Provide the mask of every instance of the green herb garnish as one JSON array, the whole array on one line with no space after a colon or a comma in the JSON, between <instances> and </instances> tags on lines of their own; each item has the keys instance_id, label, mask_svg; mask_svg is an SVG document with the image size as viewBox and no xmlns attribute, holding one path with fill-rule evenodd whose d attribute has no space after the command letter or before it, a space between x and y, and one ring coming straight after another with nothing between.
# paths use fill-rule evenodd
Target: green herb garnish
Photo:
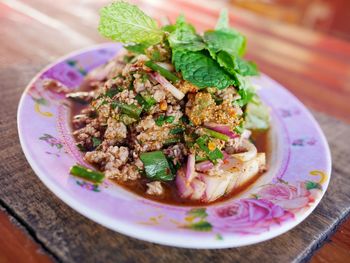
<instances>
[{"instance_id":1,"label":"green herb garnish","mask_svg":"<svg viewBox=\"0 0 350 263\"><path fill-rule=\"evenodd\" d=\"M138 101L139 105L144 106L142 107L146 110L144 111L150 111L148 110L158 102L150 95L145 93L141 94L140 93L136 95L135 99Z\"/></svg>"},{"instance_id":2,"label":"green herb garnish","mask_svg":"<svg viewBox=\"0 0 350 263\"><path fill-rule=\"evenodd\" d=\"M114 102L111 103L111 106L114 110L117 106L118 107L121 109L121 112L127 115L132 118L138 119L139 118L142 111L142 107L140 107L134 104L130 104L130 105L123 103L114 101Z\"/></svg>"},{"instance_id":3,"label":"green herb garnish","mask_svg":"<svg viewBox=\"0 0 350 263\"><path fill-rule=\"evenodd\" d=\"M203 128L203 131L211 137L213 137L224 141L228 141L229 139L230 138L226 135L213 130L207 128Z\"/></svg>"},{"instance_id":4,"label":"green herb garnish","mask_svg":"<svg viewBox=\"0 0 350 263\"><path fill-rule=\"evenodd\" d=\"M155 71L158 72L164 77L169 80L173 82L178 82L179 80L179 78L171 72L155 63L154 62L149 60L145 62L145 65Z\"/></svg>"},{"instance_id":5,"label":"green herb garnish","mask_svg":"<svg viewBox=\"0 0 350 263\"><path fill-rule=\"evenodd\" d=\"M137 6L129 4L130 3L119 1L121 2L115 2L101 9L100 14L100 22L98 28L99 32L105 37L120 42L128 44L129 43L139 44L144 43L151 45L159 43L163 38L164 33L158 26L156 21L140 10Z\"/></svg>"},{"instance_id":6,"label":"green herb garnish","mask_svg":"<svg viewBox=\"0 0 350 263\"><path fill-rule=\"evenodd\" d=\"M156 125L161 126L165 124L163 123L169 123L169 124L173 122L175 119L175 117L174 116L170 116L160 115L155 121Z\"/></svg>"},{"instance_id":7,"label":"green herb garnish","mask_svg":"<svg viewBox=\"0 0 350 263\"><path fill-rule=\"evenodd\" d=\"M213 163L217 163L217 159L223 159L223 153L217 148L216 148L212 151L210 151L208 147L209 137L206 135L200 136L202 137L197 138L196 143L199 147Z\"/></svg>"},{"instance_id":8,"label":"green herb garnish","mask_svg":"<svg viewBox=\"0 0 350 263\"><path fill-rule=\"evenodd\" d=\"M104 174L100 172L91 170L91 169L84 167L80 165L75 165L71 167L70 172L72 175L80 177L97 183L101 183L102 182L104 178Z\"/></svg>"},{"instance_id":9,"label":"green herb garnish","mask_svg":"<svg viewBox=\"0 0 350 263\"><path fill-rule=\"evenodd\" d=\"M168 145L169 145L181 142L181 138L177 137L173 137L175 138L170 138L165 140L163 144L167 146Z\"/></svg>"},{"instance_id":10,"label":"green herb garnish","mask_svg":"<svg viewBox=\"0 0 350 263\"><path fill-rule=\"evenodd\" d=\"M99 146L102 142L100 138L94 137L92 137L93 147L95 148Z\"/></svg>"},{"instance_id":11,"label":"green herb garnish","mask_svg":"<svg viewBox=\"0 0 350 263\"><path fill-rule=\"evenodd\" d=\"M114 86L113 86L108 90L107 90L105 95L110 98L112 98L118 93L122 91L122 89Z\"/></svg>"},{"instance_id":12,"label":"green herb garnish","mask_svg":"<svg viewBox=\"0 0 350 263\"><path fill-rule=\"evenodd\" d=\"M153 152L149 152L143 153L139 156L144 165L145 169L146 175L149 179L156 180L166 181L170 181L174 179L174 174L172 174L168 161L166 157L162 151L155 151Z\"/></svg>"},{"instance_id":13,"label":"green herb garnish","mask_svg":"<svg viewBox=\"0 0 350 263\"><path fill-rule=\"evenodd\" d=\"M169 134L173 135L183 133L185 129L182 127L177 127L175 128L170 130L169 133Z\"/></svg>"}]
</instances>

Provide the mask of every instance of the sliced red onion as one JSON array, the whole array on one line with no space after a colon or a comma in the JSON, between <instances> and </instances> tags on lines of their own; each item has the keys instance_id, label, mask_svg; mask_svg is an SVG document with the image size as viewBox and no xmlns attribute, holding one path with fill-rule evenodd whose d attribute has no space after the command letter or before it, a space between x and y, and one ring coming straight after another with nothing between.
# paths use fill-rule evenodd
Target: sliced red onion
<instances>
[{"instance_id":1,"label":"sliced red onion","mask_svg":"<svg viewBox=\"0 0 350 263\"><path fill-rule=\"evenodd\" d=\"M214 166L214 164L212 162L208 161L205 161L198 163L195 165L195 169L198 171L203 172L205 172L213 168Z\"/></svg>"},{"instance_id":2,"label":"sliced red onion","mask_svg":"<svg viewBox=\"0 0 350 263\"><path fill-rule=\"evenodd\" d=\"M213 130L219 132L228 136L233 139L239 137L239 135L231 131L229 126L220 124L210 123L205 123L204 126Z\"/></svg>"},{"instance_id":3,"label":"sliced red onion","mask_svg":"<svg viewBox=\"0 0 350 263\"><path fill-rule=\"evenodd\" d=\"M224 157L224 161L225 160L231 156L225 151L222 151Z\"/></svg>"},{"instance_id":4,"label":"sliced red onion","mask_svg":"<svg viewBox=\"0 0 350 263\"><path fill-rule=\"evenodd\" d=\"M191 186L193 190L193 192L191 196L191 199L196 200L202 199L203 197L203 195L206 189L206 184L200 180L196 178L191 182Z\"/></svg>"},{"instance_id":5,"label":"sliced red onion","mask_svg":"<svg viewBox=\"0 0 350 263\"><path fill-rule=\"evenodd\" d=\"M188 157L187 161L186 170L186 176L185 174L186 179L189 183L194 179L196 175L195 168L195 156L194 154L190 154Z\"/></svg>"},{"instance_id":6,"label":"sliced red onion","mask_svg":"<svg viewBox=\"0 0 350 263\"><path fill-rule=\"evenodd\" d=\"M157 72L153 72L155 73L151 73L151 76L156 80L167 90L176 98L179 100L184 99L182 98L186 95L185 94L171 84L170 82Z\"/></svg>"},{"instance_id":7,"label":"sliced red onion","mask_svg":"<svg viewBox=\"0 0 350 263\"><path fill-rule=\"evenodd\" d=\"M248 139L251 135L251 131L246 129L245 128L241 135L241 138Z\"/></svg>"},{"instance_id":8,"label":"sliced red onion","mask_svg":"<svg viewBox=\"0 0 350 263\"><path fill-rule=\"evenodd\" d=\"M184 198L187 198L191 196L193 192L191 185L189 185L185 177L184 176L184 169L183 167L179 169L179 170L176 177L176 185L180 196Z\"/></svg>"}]
</instances>

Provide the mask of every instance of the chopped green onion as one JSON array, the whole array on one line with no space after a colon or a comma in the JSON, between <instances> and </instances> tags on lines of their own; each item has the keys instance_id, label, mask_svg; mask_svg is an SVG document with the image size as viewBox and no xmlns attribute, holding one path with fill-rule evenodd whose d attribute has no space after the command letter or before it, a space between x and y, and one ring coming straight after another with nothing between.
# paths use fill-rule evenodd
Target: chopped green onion
<instances>
[{"instance_id":1,"label":"chopped green onion","mask_svg":"<svg viewBox=\"0 0 350 263\"><path fill-rule=\"evenodd\" d=\"M181 142L181 139L177 137L173 137L175 138L170 138L165 140L164 143L164 145L168 145Z\"/></svg>"},{"instance_id":2,"label":"chopped green onion","mask_svg":"<svg viewBox=\"0 0 350 263\"><path fill-rule=\"evenodd\" d=\"M114 101L114 102L111 103L112 108L114 109L117 107L119 107L123 113L127 115L132 118L138 119L142 111L142 107L140 107L134 104L130 104L130 105L127 104Z\"/></svg>"},{"instance_id":3,"label":"chopped green onion","mask_svg":"<svg viewBox=\"0 0 350 263\"><path fill-rule=\"evenodd\" d=\"M197 155L195 157L195 161L198 162L205 161L209 159L205 156L206 157L202 157Z\"/></svg>"},{"instance_id":4,"label":"chopped green onion","mask_svg":"<svg viewBox=\"0 0 350 263\"><path fill-rule=\"evenodd\" d=\"M189 124L189 118L187 116L183 115L180 119L182 123L183 122L185 124Z\"/></svg>"},{"instance_id":5,"label":"chopped green onion","mask_svg":"<svg viewBox=\"0 0 350 263\"><path fill-rule=\"evenodd\" d=\"M179 78L171 72L155 63L154 62L149 60L150 61L146 61L145 64L146 66L159 73L164 77L169 80L173 82L178 82L179 80Z\"/></svg>"},{"instance_id":6,"label":"chopped green onion","mask_svg":"<svg viewBox=\"0 0 350 263\"><path fill-rule=\"evenodd\" d=\"M217 159L223 159L224 156L222 152L217 148L216 149L208 153L208 155L209 159L215 163Z\"/></svg>"},{"instance_id":7,"label":"chopped green onion","mask_svg":"<svg viewBox=\"0 0 350 263\"><path fill-rule=\"evenodd\" d=\"M235 127L234 130L236 133L241 134L243 133L244 127L243 129L243 125L241 122L241 124Z\"/></svg>"},{"instance_id":8,"label":"chopped green onion","mask_svg":"<svg viewBox=\"0 0 350 263\"><path fill-rule=\"evenodd\" d=\"M168 123L172 123L175 119L175 117L173 116L169 116L165 117L165 122Z\"/></svg>"},{"instance_id":9,"label":"chopped green onion","mask_svg":"<svg viewBox=\"0 0 350 263\"><path fill-rule=\"evenodd\" d=\"M70 172L72 175L80 177L97 183L101 183L104 178L104 174L100 172L91 170L91 169L79 165L75 165L71 167Z\"/></svg>"},{"instance_id":10,"label":"chopped green onion","mask_svg":"<svg viewBox=\"0 0 350 263\"><path fill-rule=\"evenodd\" d=\"M155 121L155 122L157 126L161 126L165 123L169 123L169 124L173 122L175 119L175 117L174 116L170 116L160 115Z\"/></svg>"},{"instance_id":11,"label":"chopped green onion","mask_svg":"<svg viewBox=\"0 0 350 263\"><path fill-rule=\"evenodd\" d=\"M131 79L131 81L130 81L128 89L131 90L133 90L134 86L134 82L135 78L132 74Z\"/></svg>"},{"instance_id":12,"label":"chopped green onion","mask_svg":"<svg viewBox=\"0 0 350 263\"><path fill-rule=\"evenodd\" d=\"M210 152L210 151L207 146L208 141L209 139L207 135L206 135L199 137L196 141L196 142L200 149L207 153Z\"/></svg>"},{"instance_id":13,"label":"chopped green onion","mask_svg":"<svg viewBox=\"0 0 350 263\"><path fill-rule=\"evenodd\" d=\"M92 137L93 146L94 148L98 147L101 143L102 142L101 139L100 139L96 137Z\"/></svg>"},{"instance_id":14,"label":"chopped green onion","mask_svg":"<svg viewBox=\"0 0 350 263\"><path fill-rule=\"evenodd\" d=\"M178 128L171 129L169 132L169 134L174 135L174 134L178 134L184 132L185 129L182 127L176 127Z\"/></svg>"},{"instance_id":15,"label":"chopped green onion","mask_svg":"<svg viewBox=\"0 0 350 263\"><path fill-rule=\"evenodd\" d=\"M141 81L143 83L144 83L149 79L148 74L142 74Z\"/></svg>"},{"instance_id":16,"label":"chopped green onion","mask_svg":"<svg viewBox=\"0 0 350 263\"><path fill-rule=\"evenodd\" d=\"M112 86L109 90L107 90L105 95L110 98L112 98L123 89L116 87Z\"/></svg>"},{"instance_id":17,"label":"chopped green onion","mask_svg":"<svg viewBox=\"0 0 350 263\"><path fill-rule=\"evenodd\" d=\"M125 125L129 125L137 121L137 119L129 117L129 116L125 114L121 114L119 118L120 118L120 122L121 120Z\"/></svg>"},{"instance_id":18,"label":"chopped green onion","mask_svg":"<svg viewBox=\"0 0 350 263\"><path fill-rule=\"evenodd\" d=\"M173 180L174 176L171 171L168 161L166 157L162 151L155 151L153 152L149 152L143 153L139 156L144 165L147 178L154 180L169 181Z\"/></svg>"},{"instance_id":19,"label":"chopped green onion","mask_svg":"<svg viewBox=\"0 0 350 263\"><path fill-rule=\"evenodd\" d=\"M152 60L156 61L160 61L161 59L161 55L159 51L157 50L156 50L152 53L151 57L152 55Z\"/></svg>"},{"instance_id":20,"label":"chopped green onion","mask_svg":"<svg viewBox=\"0 0 350 263\"><path fill-rule=\"evenodd\" d=\"M137 94L135 97L135 98L142 107L147 111L154 105L158 102L150 95L148 94Z\"/></svg>"},{"instance_id":21,"label":"chopped green onion","mask_svg":"<svg viewBox=\"0 0 350 263\"><path fill-rule=\"evenodd\" d=\"M164 124L165 120L165 116L164 115L160 115L155 121L156 125L158 126L162 126Z\"/></svg>"},{"instance_id":22,"label":"chopped green onion","mask_svg":"<svg viewBox=\"0 0 350 263\"><path fill-rule=\"evenodd\" d=\"M212 151L210 151L207 145L209 140L209 138L207 135L203 135L196 140L196 143L202 151L204 151L210 160L214 163L218 162L217 161L217 159L223 159L223 153L217 148L216 148Z\"/></svg>"},{"instance_id":23,"label":"chopped green onion","mask_svg":"<svg viewBox=\"0 0 350 263\"><path fill-rule=\"evenodd\" d=\"M213 130L207 128L203 128L204 132L210 136L211 137L213 137L224 141L228 141L229 139L230 138L226 135Z\"/></svg>"}]
</instances>

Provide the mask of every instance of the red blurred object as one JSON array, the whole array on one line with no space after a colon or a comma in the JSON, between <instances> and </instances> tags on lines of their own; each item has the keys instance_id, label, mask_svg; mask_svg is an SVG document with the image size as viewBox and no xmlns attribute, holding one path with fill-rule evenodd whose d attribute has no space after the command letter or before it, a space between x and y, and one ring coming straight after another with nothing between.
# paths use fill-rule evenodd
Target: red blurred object
<instances>
[{"instance_id":1,"label":"red blurred object","mask_svg":"<svg viewBox=\"0 0 350 263\"><path fill-rule=\"evenodd\" d=\"M350 14L350 1L346 0L269 0L230 0L233 4L255 12L273 19L290 23L301 25L305 27L320 31L350 40L350 24L348 18Z\"/></svg>"}]
</instances>

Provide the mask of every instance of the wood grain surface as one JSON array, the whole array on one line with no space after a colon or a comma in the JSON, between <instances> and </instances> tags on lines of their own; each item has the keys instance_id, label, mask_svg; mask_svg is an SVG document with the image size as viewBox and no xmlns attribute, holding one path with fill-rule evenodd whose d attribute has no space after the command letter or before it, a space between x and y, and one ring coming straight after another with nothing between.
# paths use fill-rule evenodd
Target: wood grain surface
<instances>
[{"instance_id":1,"label":"wood grain surface","mask_svg":"<svg viewBox=\"0 0 350 263\"><path fill-rule=\"evenodd\" d=\"M57 198L39 181L24 158L18 140L15 116L20 95L27 83L42 67L70 51L104 41L97 33L98 9L110 1L86 1L0 0L0 136L0 205L6 212L0 211L0 263L21 254L16 262L21 262L21 255L29 260L30 254L36 261L37 248L41 249L54 260L69 262L251 262L272 262L307 261L313 253L334 230L350 211L350 185L348 157L350 149L346 143L350 134L350 127L342 122L319 113L315 114L326 134L330 144L334 163L331 183L325 197L312 215L292 231L270 241L243 248L219 250L195 250L171 248L132 239L104 228L76 213ZM232 23L249 37L248 56L259 64L261 70L286 86L309 107L349 122L350 102L350 44L334 38L298 28L274 23L236 8L230 8ZM202 1L186 0L164 1L140 0L136 2L148 13L155 16L166 15L173 20L181 12L185 13L189 20L201 29L212 27L223 2L219 1ZM312 262L345 262L349 257L349 236L343 237L342 233L349 233L348 222L315 257ZM8 220L8 214L28 231L23 233ZM21 244L16 251L9 249Z\"/></svg>"}]
</instances>

